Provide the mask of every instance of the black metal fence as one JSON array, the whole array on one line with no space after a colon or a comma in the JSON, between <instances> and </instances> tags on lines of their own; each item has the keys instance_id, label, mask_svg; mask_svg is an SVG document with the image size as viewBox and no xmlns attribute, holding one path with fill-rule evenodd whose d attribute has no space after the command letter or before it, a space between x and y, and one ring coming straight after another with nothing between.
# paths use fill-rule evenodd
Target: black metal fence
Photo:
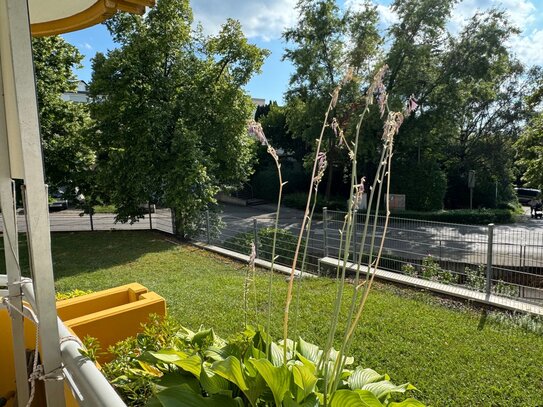
<instances>
[{"instance_id":1,"label":"black metal fence","mask_svg":"<svg viewBox=\"0 0 543 407\"><path fill-rule=\"evenodd\" d=\"M49 216L51 232L88 231L130 230L157 230L169 233L174 233L174 224L172 212L169 208L159 208L148 212L140 219L136 222L132 223L121 223L115 221L115 214L111 213L96 213L91 216L79 210L67 210L56 212L51 212ZM26 232L26 221L24 213L19 213L17 217L18 230L21 232ZM1 215L0 218L0 234L3 229L3 223Z\"/></svg>"}]
</instances>

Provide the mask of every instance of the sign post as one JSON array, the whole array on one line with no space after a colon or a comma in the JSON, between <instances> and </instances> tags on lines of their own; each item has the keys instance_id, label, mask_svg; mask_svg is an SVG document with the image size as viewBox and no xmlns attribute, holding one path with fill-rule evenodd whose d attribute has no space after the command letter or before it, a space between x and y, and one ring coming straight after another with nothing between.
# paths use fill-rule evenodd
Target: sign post
<instances>
[{"instance_id":1,"label":"sign post","mask_svg":"<svg viewBox=\"0 0 543 407\"><path fill-rule=\"evenodd\" d=\"M474 170L470 170L468 174L468 187L470 190L470 209L473 209L473 191L475 184L475 172Z\"/></svg>"}]
</instances>

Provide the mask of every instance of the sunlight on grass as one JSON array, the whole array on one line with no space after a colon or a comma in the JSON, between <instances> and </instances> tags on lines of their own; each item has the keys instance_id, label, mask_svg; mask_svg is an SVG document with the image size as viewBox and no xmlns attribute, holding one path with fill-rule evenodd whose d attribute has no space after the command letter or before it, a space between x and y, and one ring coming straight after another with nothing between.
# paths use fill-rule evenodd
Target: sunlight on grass
<instances>
[{"instance_id":1,"label":"sunlight on grass","mask_svg":"<svg viewBox=\"0 0 543 407\"><path fill-rule=\"evenodd\" d=\"M378 283L371 295L351 352L357 363L388 373L399 383L410 381L422 392L417 398L433 406L457 406L462 405L485 406L537 406L543 399L543 337L497 322L485 322L483 313L451 301L439 299L428 294ZM53 235L53 253L57 291L98 290L137 281L166 298L170 315L192 330L200 326L213 327L219 335L226 337L243 327L243 295L244 265L201 250L189 245L175 245L158 232L129 232L66 233ZM328 279L305 279L298 325L300 334L307 340L323 345L328 331L328 317L335 294L335 283ZM279 338L287 284L284 276L278 275L274 281L273 337ZM260 292L258 308L261 323L266 323L268 278L265 271L259 271L256 282Z\"/></svg>"}]
</instances>

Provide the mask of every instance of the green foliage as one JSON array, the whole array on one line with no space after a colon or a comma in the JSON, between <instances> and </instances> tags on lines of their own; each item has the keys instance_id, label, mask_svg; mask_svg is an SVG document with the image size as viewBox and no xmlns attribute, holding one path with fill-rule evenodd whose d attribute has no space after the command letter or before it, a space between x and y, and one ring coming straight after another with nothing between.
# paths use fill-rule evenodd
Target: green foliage
<instances>
[{"instance_id":1,"label":"green foliage","mask_svg":"<svg viewBox=\"0 0 543 407\"><path fill-rule=\"evenodd\" d=\"M413 277L417 277L418 275L418 274L414 265L413 267L413 264L408 263L406 264L402 264L401 269L401 270L403 273Z\"/></svg>"},{"instance_id":2,"label":"green foliage","mask_svg":"<svg viewBox=\"0 0 543 407\"><path fill-rule=\"evenodd\" d=\"M268 166L257 170L253 176L251 182L253 186L253 190L255 197L261 198L273 202L277 201L279 186L277 171L275 167ZM299 191L305 190L310 181L310 177L300 165L291 165L287 162L282 164L282 173L283 181L288 183L283 187L283 193L286 194L283 198Z\"/></svg>"},{"instance_id":3,"label":"green foliage","mask_svg":"<svg viewBox=\"0 0 543 407\"><path fill-rule=\"evenodd\" d=\"M433 212L396 211L390 216L402 218L411 219L460 224L481 225L488 225L489 223L502 224L514 223L516 220L515 211L507 209L485 209L469 210L445 210Z\"/></svg>"},{"instance_id":4,"label":"green foliage","mask_svg":"<svg viewBox=\"0 0 543 407\"><path fill-rule=\"evenodd\" d=\"M142 202L158 203L172 208L175 212L178 233L183 237L195 232L200 212L212 202L218 190L238 187L251 173L255 142L246 134L246 120L250 118L253 107L250 98L242 88L261 67L268 52L248 43L238 21L228 19L218 34L207 37L200 32L192 30L192 12L187 0L159 0L156 6L143 16L118 14L105 23L119 46L105 55L97 54L93 61L93 75L90 91L96 100L91 106L91 114L96 120L96 142L99 147L98 158L98 180L110 194L111 203L117 208L117 219L123 222L136 220L142 215L140 207Z\"/></svg>"},{"instance_id":5,"label":"green foliage","mask_svg":"<svg viewBox=\"0 0 543 407\"><path fill-rule=\"evenodd\" d=\"M540 402L543 358L543 339L540 321L531 318L507 317L500 312L490 313L486 319L481 309L442 298L418 290L378 283L368 298L367 310L350 353L362 366L369 366L379 372L387 372L400 383L412 380L421 391L417 399L434 406L461 405L465 406L498 405L505 407L534 406ZM212 326L226 337L232 335L243 326L242 289L246 266L187 244L176 244L160 233L144 231L53 233L52 244L57 291L68 291L76 288L99 290L137 281L165 298L168 305L168 315L188 327ZM303 279L304 289L300 298L299 335L322 347L326 333L325 321L336 292L333 281L327 278ZM285 298L286 286L283 275L276 274L273 279L273 298ZM278 305L272 309L272 336L277 337L281 334L277 328L282 319L282 307ZM256 269L255 283L259 287L268 287L269 272ZM29 273L24 238L21 243L21 263L25 276ZM267 313L267 294L258 297L258 308ZM5 264L0 261L0 272L5 273ZM352 285L344 289L352 294Z\"/></svg>"},{"instance_id":6,"label":"green foliage","mask_svg":"<svg viewBox=\"0 0 543 407\"><path fill-rule=\"evenodd\" d=\"M427 161L422 163L404 164L394 167L393 188L393 193L406 194L406 209L416 211L433 211L443 209L443 200L445 196L447 184L446 177L444 173L435 162Z\"/></svg>"},{"instance_id":7,"label":"green foliage","mask_svg":"<svg viewBox=\"0 0 543 407\"><path fill-rule=\"evenodd\" d=\"M539 114L531 120L524 130L521 136L516 143L515 146L519 160L518 163L523 170L523 179L528 185L536 188L543 189L543 114Z\"/></svg>"},{"instance_id":8,"label":"green foliage","mask_svg":"<svg viewBox=\"0 0 543 407\"><path fill-rule=\"evenodd\" d=\"M400 109L411 94L416 97L419 108L405 120L396 142L394 169L397 190L408 194L407 206L415 210L430 210L469 207L468 173L471 169L478 172L473 202L475 207L495 207L514 198L511 182L514 178L514 142L521 134L526 122L532 122L533 131L516 144L521 172L527 171L525 181L536 187L542 183L542 172L537 153L542 146L538 121L532 119L541 100L540 68L528 70L520 63L507 45L518 32L503 10L491 9L480 11L470 17L460 32L450 31L452 15L456 0L395 0L390 8L398 15L398 20L390 26L386 36L381 37L377 28L378 14L372 5L344 12L332 0L316 2L307 0L298 2L299 23L284 33L289 45L284 57L295 66L285 98L285 109L288 131L311 146L319 133L318 118L325 109L327 98L341 78L346 66L353 66L356 77L351 87L344 88L333 114L350 142L353 138L356 117L355 108L360 106L355 89L367 87L367 73L368 59L388 63L390 70L385 79L390 109ZM358 172L363 175L372 174L378 164L374 156L379 143L381 126L378 109L372 109L362 127L363 141L358 156ZM334 134L328 127L325 132L325 147L330 164L325 177L327 197L342 190L345 184L343 167L349 162L345 151L339 148ZM535 89L535 93L526 99L527 90Z\"/></svg>"},{"instance_id":9,"label":"green foliage","mask_svg":"<svg viewBox=\"0 0 543 407\"><path fill-rule=\"evenodd\" d=\"M331 210L345 210L347 206L347 200L348 199L336 196L333 196L329 199L325 199L322 195L318 195L315 210L320 213L324 207L326 207ZM307 199L307 193L292 193L284 196L283 202L286 207L304 210L306 205Z\"/></svg>"},{"instance_id":10,"label":"green foliage","mask_svg":"<svg viewBox=\"0 0 543 407\"><path fill-rule=\"evenodd\" d=\"M332 0L317 1L304 0L297 2L298 24L283 33L288 46L283 57L294 65L294 71L290 79L290 85L285 95L286 105L285 111L288 129L294 137L301 139L310 150L305 160L308 165L312 164L315 146L315 139L320 135L322 116L331 100L329 96L340 82L350 66L357 76L352 82L344 85L336 106L331 113L330 119L335 116L342 128L353 127L352 119L356 121L360 112L356 111L360 105L359 89L369 85L363 78L370 73L368 67L375 56L382 40L379 35L377 26L378 18L377 7L367 0L358 10L341 10L336 1ZM337 137L329 126L324 130L323 145L328 161L325 196L329 199L332 193L333 182L343 176L342 168L349 167L349 159L345 150L339 147Z\"/></svg>"},{"instance_id":11,"label":"green foliage","mask_svg":"<svg viewBox=\"0 0 543 407\"><path fill-rule=\"evenodd\" d=\"M33 38L32 42L41 133L45 167L46 181L51 189L66 188L66 198L73 198L75 194L75 188L83 185L87 177L87 173L95 162L94 151L91 140L88 136L87 131L91 125L87 104L61 100L62 93L76 90L77 81L73 70L79 67L83 57L75 46L69 44L60 36L49 37Z\"/></svg>"},{"instance_id":12,"label":"green foliage","mask_svg":"<svg viewBox=\"0 0 543 407\"><path fill-rule=\"evenodd\" d=\"M57 292L55 296L57 301L62 300L73 298L89 294L93 292L92 290L85 290L76 289L65 292Z\"/></svg>"},{"instance_id":13,"label":"green foliage","mask_svg":"<svg viewBox=\"0 0 543 407\"><path fill-rule=\"evenodd\" d=\"M418 277L446 284L454 284L458 282L458 278L452 271L441 268L438 261L433 256L428 256L423 258L419 269L412 264L408 263L401 266L401 271L406 274L413 277Z\"/></svg>"},{"instance_id":14,"label":"green foliage","mask_svg":"<svg viewBox=\"0 0 543 407\"><path fill-rule=\"evenodd\" d=\"M276 263L290 265L292 262L297 242L297 236L288 230L284 229L277 229L277 236L275 252L276 258ZM258 230L258 258L271 261L271 257L274 234L274 227L265 227ZM249 255L251 251L251 243L254 242L254 232L242 232L228 239L224 243L224 247L242 253ZM302 247L306 244L303 239Z\"/></svg>"},{"instance_id":15,"label":"green foliage","mask_svg":"<svg viewBox=\"0 0 543 407\"><path fill-rule=\"evenodd\" d=\"M486 285L486 270L484 265L479 265L476 270L471 269L470 267L466 267L465 270L466 279L465 284L472 289L479 291L483 291Z\"/></svg>"},{"instance_id":16,"label":"green foliage","mask_svg":"<svg viewBox=\"0 0 543 407\"><path fill-rule=\"evenodd\" d=\"M211 330L190 331L167 318L163 321L154 316L150 323L143 326L143 332L135 338L129 338L119 343L111 350L116 358L102 367L104 373L129 406L148 405L152 406L191 405L242 406L324 406L322 389L325 370L319 368L324 353L317 346L300 339L296 344L288 340L287 347L288 360L283 361L281 348L283 344L275 344L265 332L248 327L233 336L231 340L223 340ZM391 397L417 389L408 383L398 386L391 383L387 375L381 375L369 368L344 369L342 387L334 394L330 395L330 405L344 406L343 399L371 400L372 406L379 407L390 405ZM324 365L335 362L337 352L333 351ZM413 406L422 406L422 403L411 400ZM353 363L353 359L348 357L348 364Z\"/></svg>"}]
</instances>

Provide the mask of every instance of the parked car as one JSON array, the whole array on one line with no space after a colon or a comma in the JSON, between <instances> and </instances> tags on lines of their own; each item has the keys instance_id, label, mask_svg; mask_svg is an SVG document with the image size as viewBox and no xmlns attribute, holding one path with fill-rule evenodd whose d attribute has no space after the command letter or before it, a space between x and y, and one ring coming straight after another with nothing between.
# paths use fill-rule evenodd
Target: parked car
<instances>
[{"instance_id":1,"label":"parked car","mask_svg":"<svg viewBox=\"0 0 543 407\"><path fill-rule=\"evenodd\" d=\"M68 200L64 199L64 195L62 191L58 191L56 192L51 194L49 198L49 210L50 212L55 211L59 211L63 210L68 209Z\"/></svg>"},{"instance_id":2,"label":"parked car","mask_svg":"<svg viewBox=\"0 0 543 407\"><path fill-rule=\"evenodd\" d=\"M515 191L518 197L519 202L524 205L528 204L531 200L536 199L536 198L541 196L541 190L533 188L515 188Z\"/></svg>"}]
</instances>

